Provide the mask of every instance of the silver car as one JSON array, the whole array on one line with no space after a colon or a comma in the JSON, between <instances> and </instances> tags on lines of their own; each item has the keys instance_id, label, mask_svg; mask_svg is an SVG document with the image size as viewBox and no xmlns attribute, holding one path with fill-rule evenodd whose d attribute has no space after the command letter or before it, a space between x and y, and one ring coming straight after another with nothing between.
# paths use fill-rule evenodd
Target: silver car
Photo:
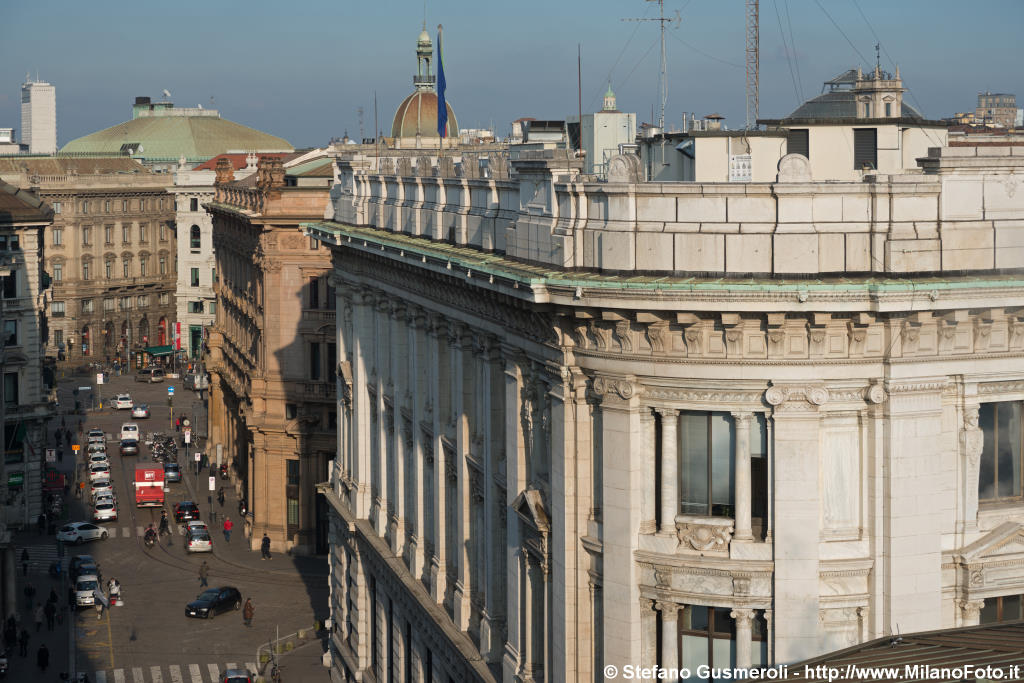
<instances>
[{"instance_id":1,"label":"silver car","mask_svg":"<svg viewBox=\"0 0 1024 683\"><path fill-rule=\"evenodd\" d=\"M185 548L187 552L212 552L212 540L208 531L204 528L189 528L185 540Z\"/></svg>"},{"instance_id":2,"label":"silver car","mask_svg":"<svg viewBox=\"0 0 1024 683\"><path fill-rule=\"evenodd\" d=\"M116 505L111 497L102 497L98 498L94 506L93 518L95 522L108 521L117 521L117 510Z\"/></svg>"},{"instance_id":3,"label":"silver car","mask_svg":"<svg viewBox=\"0 0 1024 683\"><path fill-rule=\"evenodd\" d=\"M100 584L98 577L89 573L88 575L79 576L75 584L76 606L89 606L95 604L95 591L99 590Z\"/></svg>"}]
</instances>

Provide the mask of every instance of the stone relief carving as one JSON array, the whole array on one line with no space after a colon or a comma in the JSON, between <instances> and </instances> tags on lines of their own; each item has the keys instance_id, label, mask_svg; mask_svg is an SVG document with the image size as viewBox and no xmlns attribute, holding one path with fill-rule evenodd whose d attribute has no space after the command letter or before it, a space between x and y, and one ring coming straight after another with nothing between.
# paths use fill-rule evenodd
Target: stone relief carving
<instances>
[{"instance_id":1,"label":"stone relief carving","mask_svg":"<svg viewBox=\"0 0 1024 683\"><path fill-rule=\"evenodd\" d=\"M678 545L680 549L694 550L699 552L720 551L727 551L734 529L732 519L708 518L685 515L678 515L676 519L676 525Z\"/></svg>"},{"instance_id":2,"label":"stone relief carving","mask_svg":"<svg viewBox=\"0 0 1024 683\"><path fill-rule=\"evenodd\" d=\"M642 178L642 167L640 158L634 154L614 155L609 161L607 174L609 183L624 183L635 184L641 182Z\"/></svg>"},{"instance_id":3,"label":"stone relief carving","mask_svg":"<svg viewBox=\"0 0 1024 683\"><path fill-rule=\"evenodd\" d=\"M379 168L379 173L382 175L394 175L394 160L389 157L380 161Z\"/></svg>"},{"instance_id":4,"label":"stone relief carving","mask_svg":"<svg viewBox=\"0 0 1024 683\"><path fill-rule=\"evenodd\" d=\"M443 156L438 159L438 176L444 178L451 178L455 177L455 166L454 161L451 157Z\"/></svg>"},{"instance_id":5,"label":"stone relief carving","mask_svg":"<svg viewBox=\"0 0 1024 683\"><path fill-rule=\"evenodd\" d=\"M666 350L665 343L668 326L668 322L658 322L647 325L644 330L647 339L654 353L664 353Z\"/></svg>"},{"instance_id":6,"label":"stone relief carving","mask_svg":"<svg viewBox=\"0 0 1024 683\"><path fill-rule=\"evenodd\" d=\"M425 156L421 156L416 159L416 175L420 177L431 177L433 174L433 168L430 157Z\"/></svg>"},{"instance_id":7,"label":"stone relief carving","mask_svg":"<svg viewBox=\"0 0 1024 683\"><path fill-rule=\"evenodd\" d=\"M637 390L632 382L625 380L619 380L598 376L593 379L592 386L593 391L597 396L602 397L606 395L610 392L614 392L622 399L627 400L633 397Z\"/></svg>"},{"instance_id":8,"label":"stone relief carving","mask_svg":"<svg viewBox=\"0 0 1024 683\"><path fill-rule=\"evenodd\" d=\"M633 351L633 346L630 334L630 323L627 321L617 321L614 325L614 336L619 345L621 351L628 353Z\"/></svg>"},{"instance_id":9,"label":"stone relief carving","mask_svg":"<svg viewBox=\"0 0 1024 683\"><path fill-rule=\"evenodd\" d=\"M782 157L778 164L777 182L811 182L812 178L809 160L804 156L793 152Z\"/></svg>"},{"instance_id":10,"label":"stone relief carving","mask_svg":"<svg viewBox=\"0 0 1024 683\"><path fill-rule=\"evenodd\" d=\"M874 383L865 390L865 400L873 404L881 404L887 399L887 395L884 389L880 383Z\"/></svg>"}]
</instances>

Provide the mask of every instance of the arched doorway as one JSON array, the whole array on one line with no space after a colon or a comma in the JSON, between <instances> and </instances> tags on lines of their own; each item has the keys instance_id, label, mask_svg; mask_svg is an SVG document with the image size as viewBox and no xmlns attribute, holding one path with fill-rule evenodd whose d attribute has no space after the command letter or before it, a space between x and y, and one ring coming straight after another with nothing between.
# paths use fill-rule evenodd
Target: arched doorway
<instances>
[{"instance_id":1,"label":"arched doorway","mask_svg":"<svg viewBox=\"0 0 1024 683\"><path fill-rule=\"evenodd\" d=\"M158 340L157 345L162 346L167 345L167 322L165 317L160 317L158 325Z\"/></svg>"},{"instance_id":2,"label":"arched doorway","mask_svg":"<svg viewBox=\"0 0 1024 683\"><path fill-rule=\"evenodd\" d=\"M108 356L115 343L114 338L114 325L112 321L105 323L104 332L104 338L103 342L104 354Z\"/></svg>"},{"instance_id":3,"label":"arched doorway","mask_svg":"<svg viewBox=\"0 0 1024 683\"><path fill-rule=\"evenodd\" d=\"M144 346L149 346L149 327L148 318L143 317L138 326L138 343Z\"/></svg>"},{"instance_id":4,"label":"arched doorway","mask_svg":"<svg viewBox=\"0 0 1024 683\"><path fill-rule=\"evenodd\" d=\"M121 333L119 347L119 355L127 358L129 347L129 338L130 334L129 323L127 320L122 322L121 329Z\"/></svg>"},{"instance_id":5,"label":"arched doorway","mask_svg":"<svg viewBox=\"0 0 1024 683\"><path fill-rule=\"evenodd\" d=\"M90 329L88 324L81 329L81 347L83 356L91 356L91 340Z\"/></svg>"}]
</instances>

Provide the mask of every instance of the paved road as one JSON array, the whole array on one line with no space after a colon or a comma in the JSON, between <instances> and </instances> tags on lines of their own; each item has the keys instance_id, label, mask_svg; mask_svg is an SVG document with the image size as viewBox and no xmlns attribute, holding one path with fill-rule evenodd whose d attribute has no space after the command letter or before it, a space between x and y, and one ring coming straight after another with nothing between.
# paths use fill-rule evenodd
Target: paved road
<instances>
[{"instance_id":1,"label":"paved road","mask_svg":"<svg viewBox=\"0 0 1024 683\"><path fill-rule=\"evenodd\" d=\"M195 554L185 552L179 527L157 547L147 551L141 539L147 524L159 521L159 509L134 506L133 473L137 461L149 462L149 447L142 446L140 457L120 457L116 437L131 413L108 408L114 393L129 392L135 401L149 403L153 417L137 421L142 432L173 431L167 400L167 383L137 384L132 376L112 377L103 390L105 410L89 413L84 428L100 427L107 433L113 483L118 502L119 520L100 524L108 531L108 539L68 548L63 561L76 554L91 554L98 560L105 581L114 576L120 582L125 605L109 609L98 619L93 609L83 610L49 636L45 629L30 645L31 658L11 660L14 680L30 680L17 675L37 672L34 655L40 639L52 639L53 680L67 661L56 652L69 637L74 646L76 669L103 683L192 683L215 681L218 672L233 665L256 669L258 645L311 626L327 616L327 568L325 558L294 558L277 553L268 563L246 547L237 515L237 500L231 492L223 507L212 501L216 522L212 522L207 487L208 469L198 477L191 467L181 483L171 483L165 507L170 513L175 501L196 500L213 533L214 552ZM185 617L185 604L201 592L197 569L205 559L210 566L210 586L234 586L255 602L256 614L252 627L245 627L240 611L223 613L208 621ZM284 681L328 681L329 671L320 665L321 645L317 640L280 658ZM39 597L45 599L51 585L46 570L59 553L52 536L34 534L34 530L15 539L19 547L28 547L31 558L30 579L35 576ZM175 380L175 410L206 421L198 397ZM69 521L87 521L90 513L85 502L71 497ZM219 530L226 514L237 524L229 544ZM62 381L65 387L85 385L82 377ZM61 466L70 471L74 460L66 454ZM22 620L34 628L28 611ZM54 584L65 603L67 593ZM197 449L192 443L189 456Z\"/></svg>"}]
</instances>

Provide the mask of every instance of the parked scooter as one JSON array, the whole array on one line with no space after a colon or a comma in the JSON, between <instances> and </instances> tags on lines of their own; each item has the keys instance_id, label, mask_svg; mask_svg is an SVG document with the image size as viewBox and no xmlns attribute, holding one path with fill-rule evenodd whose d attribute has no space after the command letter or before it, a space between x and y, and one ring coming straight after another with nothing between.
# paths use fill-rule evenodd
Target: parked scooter
<instances>
[{"instance_id":1,"label":"parked scooter","mask_svg":"<svg viewBox=\"0 0 1024 683\"><path fill-rule=\"evenodd\" d=\"M8 667L8 650L4 649L0 654L0 679L5 678L7 673Z\"/></svg>"}]
</instances>

